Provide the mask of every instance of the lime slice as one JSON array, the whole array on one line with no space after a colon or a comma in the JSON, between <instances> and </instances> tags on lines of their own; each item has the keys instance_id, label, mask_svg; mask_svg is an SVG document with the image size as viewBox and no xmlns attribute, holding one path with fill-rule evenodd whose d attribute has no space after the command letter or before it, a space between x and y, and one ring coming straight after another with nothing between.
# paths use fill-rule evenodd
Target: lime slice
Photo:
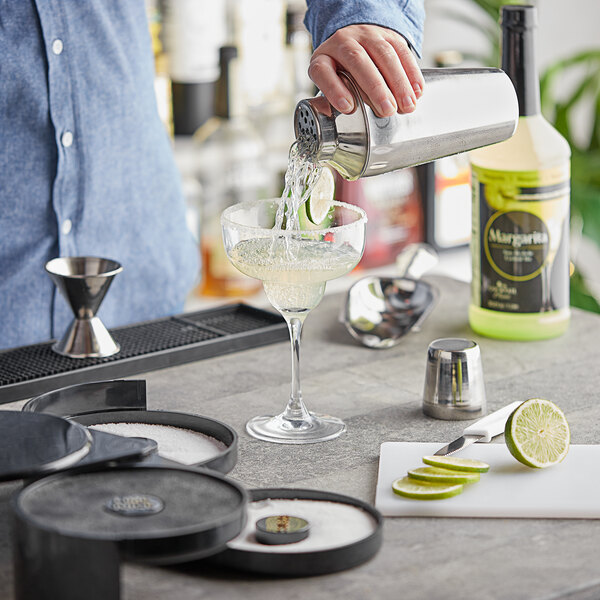
<instances>
[{"instance_id":1,"label":"lime slice","mask_svg":"<svg viewBox=\"0 0 600 600\"><path fill-rule=\"evenodd\" d=\"M535 398L523 402L508 418L505 428L505 438L507 446L512 455L520 462L530 467L537 468L545 468L561 462L568 453L570 441L570 430L564 414L558 406L552 402L544 399Z\"/></svg>"},{"instance_id":2,"label":"lime slice","mask_svg":"<svg viewBox=\"0 0 600 600\"><path fill-rule=\"evenodd\" d=\"M490 468L488 464L484 462L472 459L467 459L449 456L424 456L422 459L425 464L457 471L476 472L487 472Z\"/></svg>"},{"instance_id":3,"label":"lime slice","mask_svg":"<svg viewBox=\"0 0 600 600\"><path fill-rule=\"evenodd\" d=\"M432 500L448 498L460 494L464 486L460 484L435 483L423 481L416 481L408 477L404 477L393 482L392 487L394 493L408 498L424 500Z\"/></svg>"},{"instance_id":4,"label":"lime slice","mask_svg":"<svg viewBox=\"0 0 600 600\"><path fill-rule=\"evenodd\" d=\"M444 483L465 484L477 482L480 478L480 474L476 472L459 471L436 467L419 467L408 471L408 477L415 480L426 481L438 483Z\"/></svg>"},{"instance_id":5,"label":"lime slice","mask_svg":"<svg viewBox=\"0 0 600 600\"><path fill-rule=\"evenodd\" d=\"M310 196L306 202L306 216L314 225L320 225L325 220L331 209L334 199L335 183L333 175L329 168L325 167L321 170L321 174L314 187Z\"/></svg>"}]
</instances>

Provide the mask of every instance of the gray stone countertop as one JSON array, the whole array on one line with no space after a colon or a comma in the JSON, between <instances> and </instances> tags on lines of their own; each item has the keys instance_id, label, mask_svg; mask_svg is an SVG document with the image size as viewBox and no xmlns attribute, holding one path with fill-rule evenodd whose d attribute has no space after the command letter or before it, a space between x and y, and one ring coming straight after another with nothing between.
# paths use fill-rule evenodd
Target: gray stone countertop
<instances>
[{"instance_id":1,"label":"gray stone countertop","mask_svg":"<svg viewBox=\"0 0 600 600\"><path fill-rule=\"evenodd\" d=\"M570 422L573 444L600 444L599 362L600 317L574 309L570 330L555 340L522 343L493 340L474 335L467 324L468 285L443 277L428 278L441 290L441 299L420 332L408 335L396 348L374 351L355 343L337 319L344 298L339 295L326 296L304 323L301 364L303 395L309 409L342 417L349 430L335 441L305 446L271 444L252 439L245 433L244 424L250 417L282 411L290 391L290 349L285 342L145 374L150 408L192 412L223 420L240 433L238 464L229 475L249 487L294 487L327 490L374 502L380 444L385 441L447 442L459 436L466 422L439 421L422 415L421 401L427 344L439 337L468 337L480 343L489 412L516 400L542 396L559 404ZM122 591L125 599L222 600L398 598L424 600L474 598L500 600L600 599L600 570L597 563L600 546L600 520L535 519L385 518L383 547L371 561L349 571L317 577L276 579L216 570L199 561L175 568L158 568L127 564L122 568ZM12 575L6 506L0 512L0 598L12 598ZM11 486L0 488L0 503L6 505ZM598 472L598 465L590 465L590 476Z\"/></svg>"}]
</instances>

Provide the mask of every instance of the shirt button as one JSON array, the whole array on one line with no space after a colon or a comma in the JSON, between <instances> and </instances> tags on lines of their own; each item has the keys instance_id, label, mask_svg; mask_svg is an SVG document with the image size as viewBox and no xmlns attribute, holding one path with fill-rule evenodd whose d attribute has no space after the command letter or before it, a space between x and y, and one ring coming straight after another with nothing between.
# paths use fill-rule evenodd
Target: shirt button
<instances>
[{"instance_id":1,"label":"shirt button","mask_svg":"<svg viewBox=\"0 0 600 600\"><path fill-rule=\"evenodd\" d=\"M61 138L61 142L64 147L69 147L72 145L73 141L73 136L72 132L67 130L62 134Z\"/></svg>"},{"instance_id":2,"label":"shirt button","mask_svg":"<svg viewBox=\"0 0 600 600\"><path fill-rule=\"evenodd\" d=\"M72 228L72 221L69 219L65 219L67 220L64 220L61 226L61 230L64 235L68 235L71 232Z\"/></svg>"},{"instance_id":3,"label":"shirt button","mask_svg":"<svg viewBox=\"0 0 600 600\"><path fill-rule=\"evenodd\" d=\"M52 46L52 50L55 55L59 55L62 53L63 49L63 44L62 40L58 38L53 41Z\"/></svg>"}]
</instances>

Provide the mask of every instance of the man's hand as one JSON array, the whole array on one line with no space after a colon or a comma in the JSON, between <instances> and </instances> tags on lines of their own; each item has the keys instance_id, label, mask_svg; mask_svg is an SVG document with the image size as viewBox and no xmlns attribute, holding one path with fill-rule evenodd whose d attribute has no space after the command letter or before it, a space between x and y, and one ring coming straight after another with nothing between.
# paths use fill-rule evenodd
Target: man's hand
<instances>
[{"instance_id":1,"label":"man's hand","mask_svg":"<svg viewBox=\"0 0 600 600\"><path fill-rule=\"evenodd\" d=\"M354 110L354 102L351 94L337 74L337 70L341 69L350 73L367 97L366 100L380 117L390 116L396 112L406 113L414 110L417 100L422 94L424 82L420 69L404 37L392 30L375 25L351 25L340 29L318 47L313 54L309 68L309 76L337 110L347 114Z\"/></svg>"}]
</instances>

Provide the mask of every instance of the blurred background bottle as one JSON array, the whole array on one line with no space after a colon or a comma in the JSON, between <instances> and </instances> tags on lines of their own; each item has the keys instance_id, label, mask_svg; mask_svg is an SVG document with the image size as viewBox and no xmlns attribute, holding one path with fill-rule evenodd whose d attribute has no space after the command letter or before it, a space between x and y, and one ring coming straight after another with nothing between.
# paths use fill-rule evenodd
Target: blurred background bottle
<instances>
[{"instance_id":1,"label":"blurred background bottle","mask_svg":"<svg viewBox=\"0 0 600 600\"><path fill-rule=\"evenodd\" d=\"M223 0L160 0L163 26L163 41L168 57L168 73L172 83L174 135L192 135L198 127L213 115L215 83L219 75L219 48L226 43L228 38L227 21L227 2Z\"/></svg>"},{"instance_id":2,"label":"blurred background bottle","mask_svg":"<svg viewBox=\"0 0 600 600\"><path fill-rule=\"evenodd\" d=\"M469 158L466 152L442 158L418 167L424 208L425 230L425 241L439 251L468 245L471 238L471 178ZM463 57L460 52L452 50L437 52L434 58L436 68L463 67Z\"/></svg>"},{"instance_id":3,"label":"blurred background bottle","mask_svg":"<svg viewBox=\"0 0 600 600\"><path fill-rule=\"evenodd\" d=\"M174 134L173 113L172 106L172 88L171 79L168 70L168 56L165 50L163 39L163 13L160 6L159 0L146 0L146 11L151 39L154 58L155 72L154 85L159 116L171 138Z\"/></svg>"},{"instance_id":4,"label":"blurred background bottle","mask_svg":"<svg viewBox=\"0 0 600 600\"><path fill-rule=\"evenodd\" d=\"M271 186L269 173L264 164L265 148L262 140L248 116L245 104L239 92L239 78L237 72L238 52L236 46L225 46L220 49L220 74L215 91L214 115L199 128L194 135L195 152L194 156L195 172L200 185L200 233L199 238L202 257L202 279L199 289L200 294L214 296L241 296L253 294L260 289L260 282L242 274L232 266L225 253L221 236L220 215L224 209L237 202L266 197Z\"/></svg>"},{"instance_id":5,"label":"blurred background bottle","mask_svg":"<svg viewBox=\"0 0 600 600\"><path fill-rule=\"evenodd\" d=\"M416 168L407 168L349 182L336 173L336 199L356 205L364 209L368 217L365 248L359 267L365 269L394 263L398 254L409 244L423 241L423 210Z\"/></svg>"}]
</instances>

